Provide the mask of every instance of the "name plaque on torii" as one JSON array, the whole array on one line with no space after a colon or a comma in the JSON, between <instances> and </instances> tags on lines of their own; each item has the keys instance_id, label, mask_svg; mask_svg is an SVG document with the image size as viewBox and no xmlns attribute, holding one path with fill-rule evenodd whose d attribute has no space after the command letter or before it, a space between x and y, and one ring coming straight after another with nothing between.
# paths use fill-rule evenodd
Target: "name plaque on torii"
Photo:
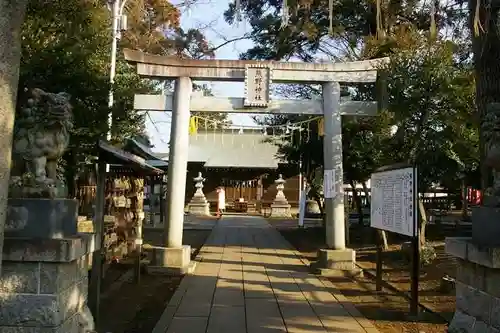
<instances>
[{"instance_id":1,"label":"name plaque on torii","mask_svg":"<svg viewBox=\"0 0 500 333\"><path fill-rule=\"evenodd\" d=\"M269 106L270 98L270 86L272 82L272 70L270 66L257 64L247 64L245 67L245 88L244 107L257 107L266 108Z\"/></svg>"}]
</instances>

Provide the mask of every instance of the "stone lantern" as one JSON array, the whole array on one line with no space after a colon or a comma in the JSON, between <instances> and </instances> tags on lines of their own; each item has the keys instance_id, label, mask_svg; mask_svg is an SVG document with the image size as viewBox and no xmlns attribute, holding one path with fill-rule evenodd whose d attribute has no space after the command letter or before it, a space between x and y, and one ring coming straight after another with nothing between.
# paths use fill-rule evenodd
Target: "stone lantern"
<instances>
[{"instance_id":1,"label":"stone lantern","mask_svg":"<svg viewBox=\"0 0 500 333\"><path fill-rule=\"evenodd\" d=\"M188 205L188 210L190 214L202 216L206 216L210 215L209 208L209 204L203 192L203 184L206 179L203 177L201 172L199 172L197 177L194 178L196 191Z\"/></svg>"},{"instance_id":2,"label":"stone lantern","mask_svg":"<svg viewBox=\"0 0 500 333\"><path fill-rule=\"evenodd\" d=\"M277 190L277 193L272 205L271 206L271 217L276 217L291 218L291 212L290 210L291 206L288 202L283 192L286 181L283 178L281 173L278 178L275 182Z\"/></svg>"}]
</instances>

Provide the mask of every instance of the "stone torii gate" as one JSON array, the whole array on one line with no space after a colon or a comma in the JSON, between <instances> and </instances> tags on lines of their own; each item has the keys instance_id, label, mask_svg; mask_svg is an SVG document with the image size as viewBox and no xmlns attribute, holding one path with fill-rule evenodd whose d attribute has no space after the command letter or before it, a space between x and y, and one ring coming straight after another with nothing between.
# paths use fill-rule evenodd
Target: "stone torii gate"
<instances>
[{"instance_id":1,"label":"stone torii gate","mask_svg":"<svg viewBox=\"0 0 500 333\"><path fill-rule=\"evenodd\" d=\"M325 196L326 240L329 249L319 250L317 268L354 270L355 252L345 247L345 230L343 180L341 115L357 115L364 116L375 115L377 111L377 102L351 102L340 103L340 82L351 83L355 82L370 83L377 81L377 67L390 61L386 58L345 63L324 63L320 64L288 62L228 60L192 60L146 54L138 51L124 50L126 61L137 64L137 73L144 77L167 80L175 79L174 95L135 95L134 106L136 110L172 111L172 125L170 137L170 143L167 196L167 214L165 226L165 244L162 267L179 267L184 271L189 265L187 252L190 247L182 245L184 207L189 141L189 128L190 111L240 113L262 113L324 115L324 165L326 180ZM322 100L270 100L270 82L279 83L322 84ZM245 98L206 97L192 93L192 80L214 81L245 82Z\"/></svg>"}]
</instances>

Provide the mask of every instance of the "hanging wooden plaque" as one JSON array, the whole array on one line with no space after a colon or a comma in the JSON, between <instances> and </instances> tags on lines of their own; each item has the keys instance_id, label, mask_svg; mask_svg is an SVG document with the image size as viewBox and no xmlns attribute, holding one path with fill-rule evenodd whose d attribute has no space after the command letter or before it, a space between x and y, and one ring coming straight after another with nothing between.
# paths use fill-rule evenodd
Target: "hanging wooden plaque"
<instances>
[{"instance_id":1,"label":"hanging wooden plaque","mask_svg":"<svg viewBox=\"0 0 500 333\"><path fill-rule=\"evenodd\" d=\"M252 64L250 65L246 65L245 72L245 93L244 106L249 107L266 107L269 105L270 97L270 87L272 80L272 69L267 65Z\"/></svg>"},{"instance_id":2,"label":"hanging wooden plaque","mask_svg":"<svg viewBox=\"0 0 500 333\"><path fill-rule=\"evenodd\" d=\"M127 201L126 197L122 195L123 196L118 196L113 198L114 200L114 207L119 208L125 208L126 206Z\"/></svg>"}]
</instances>

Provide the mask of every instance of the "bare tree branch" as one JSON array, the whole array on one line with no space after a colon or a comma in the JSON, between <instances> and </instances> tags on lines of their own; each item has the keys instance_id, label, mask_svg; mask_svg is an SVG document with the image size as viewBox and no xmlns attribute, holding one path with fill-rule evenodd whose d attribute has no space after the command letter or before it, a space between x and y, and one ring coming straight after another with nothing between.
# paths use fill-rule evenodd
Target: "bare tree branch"
<instances>
[{"instance_id":1,"label":"bare tree branch","mask_svg":"<svg viewBox=\"0 0 500 333\"><path fill-rule=\"evenodd\" d=\"M254 35L249 34L245 34L245 35L238 37L233 38L225 40L225 41L217 46L211 48L210 51L213 52L231 43L247 39L251 39Z\"/></svg>"}]
</instances>

